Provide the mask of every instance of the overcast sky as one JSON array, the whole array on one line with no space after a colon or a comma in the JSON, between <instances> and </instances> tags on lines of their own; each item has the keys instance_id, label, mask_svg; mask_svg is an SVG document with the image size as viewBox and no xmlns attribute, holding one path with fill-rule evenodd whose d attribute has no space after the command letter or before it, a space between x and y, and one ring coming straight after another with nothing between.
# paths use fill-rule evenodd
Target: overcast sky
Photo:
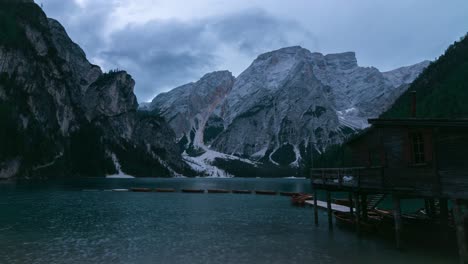
<instances>
[{"instance_id":1,"label":"overcast sky","mask_svg":"<svg viewBox=\"0 0 468 264\"><path fill-rule=\"evenodd\" d=\"M118 68L128 71L136 81L135 92L140 102L151 100L155 95L191 81L195 81L208 72L227 69L237 76L261 53L287 46L299 45L312 51L331 53L355 51L360 66L374 66L384 71L426 60L433 60L444 52L447 46L468 32L468 0L462 0L301 0L132 0L35 0L38 4L42 3L47 16L60 20L73 40L83 48L91 62L100 65L105 70Z\"/></svg>"}]
</instances>

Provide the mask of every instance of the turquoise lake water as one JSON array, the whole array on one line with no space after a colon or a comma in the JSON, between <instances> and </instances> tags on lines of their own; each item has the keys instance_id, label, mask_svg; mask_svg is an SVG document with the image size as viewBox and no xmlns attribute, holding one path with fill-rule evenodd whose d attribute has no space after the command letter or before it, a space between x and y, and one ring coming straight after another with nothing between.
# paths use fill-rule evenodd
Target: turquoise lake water
<instances>
[{"instance_id":1,"label":"turquoise lake water","mask_svg":"<svg viewBox=\"0 0 468 264\"><path fill-rule=\"evenodd\" d=\"M325 211L320 211L320 225L316 227L313 221L313 210L309 207L293 207L287 197L237 194L140 193L130 192L109 192L104 189L137 187L166 188L183 188L266 189L280 191L310 192L309 180L289 179L110 179L88 178L63 182L21 183L0 183L0 263L229 263L457 263L456 250L442 250L427 247L431 242L423 239L402 251L396 250L392 240L374 236L358 236L351 230L336 228L331 233L328 229ZM96 189L101 191L91 192L82 189Z\"/></svg>"}]
</instances>

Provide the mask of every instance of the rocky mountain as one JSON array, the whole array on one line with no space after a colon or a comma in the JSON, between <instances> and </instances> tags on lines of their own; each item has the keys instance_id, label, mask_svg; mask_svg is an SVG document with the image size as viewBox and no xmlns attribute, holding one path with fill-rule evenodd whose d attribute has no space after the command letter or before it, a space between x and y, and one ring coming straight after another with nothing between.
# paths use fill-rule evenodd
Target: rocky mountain
<instances>
[{"instance_id":1,"label":"rocky mountain","mask_svg":"<svg viewBox=\"0 0 468 264\"><path fill-rule=\"evenodd\" d=\"M208 119L215 109L224 99L227 94L231 91L235 79L229 71L220 71L207 74L198 81L194 83L190 83L174 89L167 93L163 93L157 96L152 102L148 108L154 109L167 120L176 133L177 138L181 138L187 135L188 143L192 143L198 141L197 145L203 142L204 135L203 135Z\"/></svg>"},{"instance_id":2,"label":"rocky mountain","mask_svg":"<svg viewBox=\"0 0 468 264\"><path fill-rule=\"evenodd\" d=\"M209 149L223 153L266 163L297 167L303 157L307 156L308 147L312 146L313 150L320 152L330 145L340 143L348 136L356 131L366 127L368 118L378 116L389 107L428 64L427 61L408 67L404 67L388 72L381 72L373 67L359 67L354 52L325 55L311 52L301 47L288 47L260 55L250 66L233 81L232 76L225 71L222 79L219 72L205 75L199 82L182 86L155 98L149 108L163 116L176 131L179 139L188 148L191 141L204 150ZM203 136L203 141L194 140ZM197 93L203 94L202 99Z\"/></svg>"},{"instance_id":3,"label":"rocky mountain","mask_svg":"<svg viewBox=\"0 0 468 264\"><path fill-rule=\"evenodd\" d=\"M69 38L65 30L57 21L47 18L40 7L30 1L16 2L0 2L0 178L23 177L31 178L40 177L54 177L80 175L99 176L119 172L137 176L169 176L190 171L175 148L175 134L162 118L137 111L138 104L133 91L135 82L130 75L123 71L112 71L104 74L99 67L90 63L82 49Z\"/></svg>"}]
</instances>

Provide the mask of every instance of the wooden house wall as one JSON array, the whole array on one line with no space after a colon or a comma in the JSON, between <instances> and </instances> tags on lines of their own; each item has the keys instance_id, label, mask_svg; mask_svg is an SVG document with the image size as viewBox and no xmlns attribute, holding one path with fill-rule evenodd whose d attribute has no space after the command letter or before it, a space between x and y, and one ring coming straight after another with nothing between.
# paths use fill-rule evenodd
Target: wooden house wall
<instances>
[{"instance_id":1,"label":"wooden house wall","mask_svg":"<svg viewBox=\"0 0 468 264\"><path fill-rule=\"evenodd\" d=\"M368 167L372 165L370 158L370 152L375 149L378 145L379 140L378 131L374 129L370 131L365 135L358 139L357 139L348 145L351 150L352 162L353 166L358 167Z\"/></svg>"},{"instance_id":2,"label":"wooden house wall","mask_svg":"<svg viewBox=\"0 0 468 264\"><path fill-rule=\"evenodd\" d=\"M437 169L439 173L442 195L453 197L468 197L468 129L444 128L446 129L439 129L436 142L437 156Z\"/></svg>"},{"instance_id":3,"label":"wooden house wall","mask_svg":"<svg viewBox=\"0 0 468 264\"><path fill-rule=\"evenodd\" d=\"M404 129L397 127L390 127L388 128L380 128L382 131L382 137L383 145L385 160L385 167L392 168L401 168L407 166L407 160L409 157L408 148L404 146L408 145L408 138L407 134Z\"/></svg>"}]
</instances>

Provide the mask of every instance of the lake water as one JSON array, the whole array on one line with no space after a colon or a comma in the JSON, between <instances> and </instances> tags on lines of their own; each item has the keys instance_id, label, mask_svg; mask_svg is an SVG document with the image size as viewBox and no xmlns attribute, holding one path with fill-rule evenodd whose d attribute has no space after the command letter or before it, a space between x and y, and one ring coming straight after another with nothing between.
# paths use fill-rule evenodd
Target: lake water
<instances>
[{"instance_id":1,"label":"lake water","mask_svg":"<svg viewBox=\"0 0 468 264\"><path fill-rule=\"evenodd\" d=\"M358 237L353 231L336 228L331 233L328 229L325 211L320 210L320 226L314 226L312 208L292 207L288 197L234 194L143 193L127 192L108 192L103 189L139 187L182 188L267 189L283 191L310 192L310 181L294 179L105 179L92 178L65 182L31 183L0 183L0 263L228 263L457 263L456 252L426 248L427 241L401 251L395 250L393 240L376 237ZM82 189L97 189L102 191L90 192Z\"/></svg>"}]
</instances>

